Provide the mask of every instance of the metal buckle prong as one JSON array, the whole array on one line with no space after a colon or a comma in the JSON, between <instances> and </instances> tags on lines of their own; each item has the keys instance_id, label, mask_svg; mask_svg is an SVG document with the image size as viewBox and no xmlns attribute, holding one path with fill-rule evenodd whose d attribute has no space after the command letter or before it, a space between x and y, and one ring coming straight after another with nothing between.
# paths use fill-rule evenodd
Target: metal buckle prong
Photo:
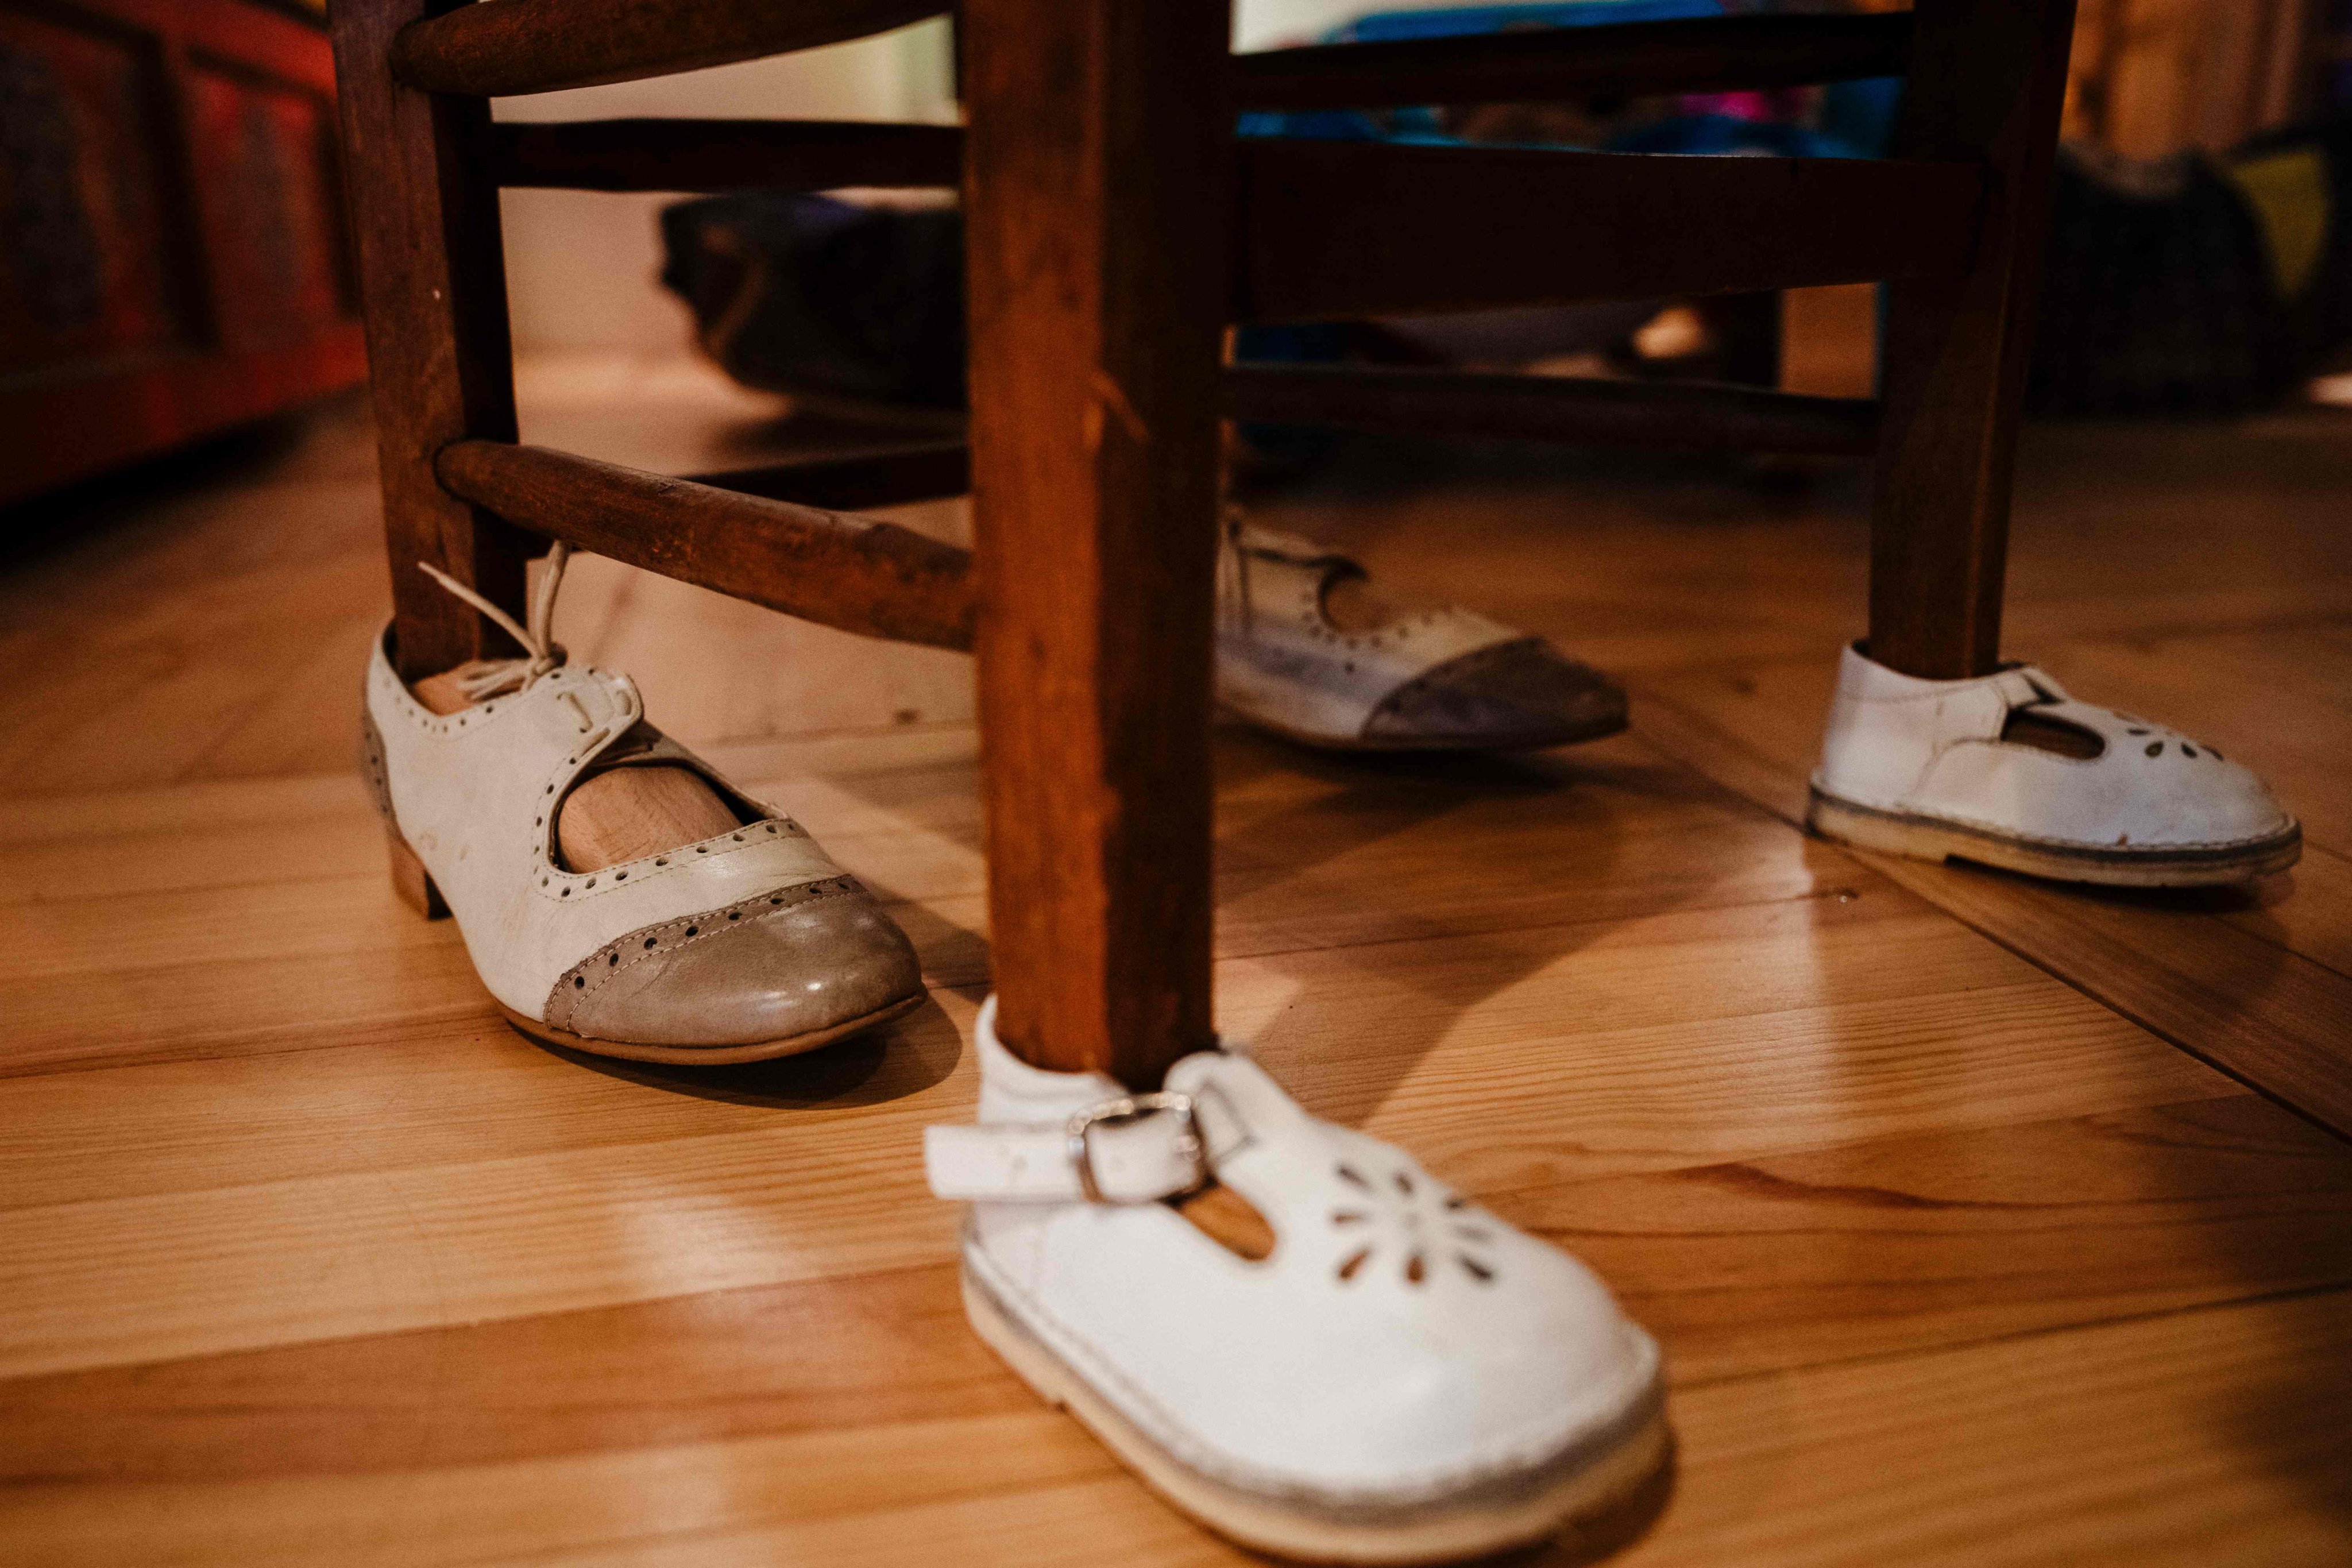
<instances>
[{"instance_id":1,"label":"metal buckle prong","mask_svg":"<svg viewBox=\"0 0 2352 1568\"><path fill-rule=\"evenodd\" d=\"M1123 1121L1161 1112L1173 1113L1184 1124L1178 1147L1193 1167L1193 1180L1183 1191L1192 1192L1209 1184L1212 1174L1190 1095L1171 1091L1159 1091L1121 1097L1098 1103L1073 1115L1065 1126L1068 1155L1078 1176L1085 1200L1096 1204L1108 1203L1096 1180L1091 1147L1092 1130L1102 1123Z\"/></svg>"}]
</instances>

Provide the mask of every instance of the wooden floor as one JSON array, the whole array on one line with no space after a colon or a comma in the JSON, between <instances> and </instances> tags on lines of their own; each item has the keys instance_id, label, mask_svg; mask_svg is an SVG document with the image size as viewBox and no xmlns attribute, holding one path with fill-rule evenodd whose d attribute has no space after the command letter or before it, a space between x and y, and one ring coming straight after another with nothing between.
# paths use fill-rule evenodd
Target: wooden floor
<instances>
[{"instance_id":1,"label":"wooden floor","mask_svg":"<svg viewBox=\"0 0 2352 1568\"><path fill-rule=\"evenodd\" d=\"M1444 1177L1592 1262L1668 1347L1680 1456L1670 1483L1602 1533L1538 1559L1653 1564L2340 1564L2352 1559L2352 426L2304 416L2245 427L2038 432L2025 455L2010 643L2090 696L2163 716L2268 773L2308 825L2303 867L2242 896L2111 898L1839 852L1793 827L1838 641L1857 632L1864 542L1852 479L1767 482L1721 466L1368 444L1261 515L1359 548L1384 574L1546 631L1633 685L1630 735L1522 763L1332 762L1236 730L1221 741L1219 1014L1312 1109L1409 1144ZM365 423L346 408L288 440L19 518L0 588L0 1561L11 1563L1195 1563L1236 1555L1158 1505L1073 1424L1034 1402L961 1326L950 1253L956 1214L921 1191L919 1130L970 1112L969 1029L987 982L968 667L958 656L863 644L594 561L582 563L557 625L576 657L633 670L656 719L778 799L890 900L924 955L933 1002L877 1039L760 1068L664 1070L555 1055L501 1025L456 937L395 904L352 755L360 660L385 605ZM567 364L525 377L529 437L683 472L814 438L688 367ZM912 516L953 534L955 505Z\"/></svg>"}]
</instances>

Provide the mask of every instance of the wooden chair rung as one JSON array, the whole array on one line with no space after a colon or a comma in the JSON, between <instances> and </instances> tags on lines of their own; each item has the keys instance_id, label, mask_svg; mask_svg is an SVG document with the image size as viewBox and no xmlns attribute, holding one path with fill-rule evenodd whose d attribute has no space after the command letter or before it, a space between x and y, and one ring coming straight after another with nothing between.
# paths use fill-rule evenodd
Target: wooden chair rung
<instances>
[{"instance_id":1,"label":"wooden chair rung","mask_svg":"<svg viewBox=\"0 0 2352 1568\"><path fill-rule=\"evenodd\" d=\"M1870 455L1876 438L1876 405L1870 400L1810 396L1747 386L1685 382L1633 382L1398 368L1244 364L1229 369L1225 382L1229 412L1238 419L1281 424L1326 425L1381 431L1538 440L1674 450L1732 450L1852 456Z\"/></svg>"},{"instance_id":2,"label":"wooden chair rung","mask_svg":"<svg viewBox=\"0 0 2352 1568\"><path fill-rule=\"evenodd\" d=\"M887 31L951 9L946 0L701 0L688 5L668 0L498 0L492 4L468 4L409 24L395 37L391 52L394 73L410 85L431 91L487 97L520 95L653 77L818 47Z\"/></svg>"},{"instance_id":3,"label":"wooden chair rung","mask_svg":"<svg viewBox=\"0 0 2352 1568\"><path fill-rule=\"evenodd\" d=\"M1241 142L1235 320L1270 321L1768 289L1954 273L1969 264L1985 195L1983 165L1968 162L1676 156L1251 139Z\"/></svg>"},{"instance_id":4,"label":"wooden chair rung","mask_svg":"<svg viewBox=\"0 0 2352 1568\"><path fill-rule=\"evenodd\" d=\"M1909 67L1912 17L1906 13L1858 16L1749 16L1510 32L1494 35L1276 49L1234 57L1234 86L1238 106L1255 110L1544 101L1601 94L1614 98L1792 86L1905 73Z\"/></svg>"},{"instance_id":5,"label":"wooden chair rung","mask_svg":"<svg viewBox=\"0 0 2352 1568\"><path fill-rule=\"evenodd\" d=\"M434 470L446 489L516 526L639 567L846 631L892 640L962 649L971 646L975 612L969 552L891 523L635 470L548 448L469 439L441 451Z\"/></svg>"},{"instance_id":6,"label":"wooden chair rung","mask_svg":"<svg viewBox=\"0 0 2352 1568\"><path fill-rule=\"evenodd\" d=\"M959 439L880 452L692 475L692 480L719 489L829 510L885 507L951 498L967 494L971 484L970 448Z\"/></svg>"},{"instance_id":7,"label":"wooden chair rung","mask_svg":"<svg viewBox=\"0 0 2352 1568\"><path fill-rule=\"evenodd\" d=\"M810 191L852 186L893 187L952 186L961 181L963 134L958 127L913 124L645 118L551 122L502 122L492 125L488 151L494 182L499 185L621 192L653 191L706 192L751 188Z\"/></svg>"}]
</instances>

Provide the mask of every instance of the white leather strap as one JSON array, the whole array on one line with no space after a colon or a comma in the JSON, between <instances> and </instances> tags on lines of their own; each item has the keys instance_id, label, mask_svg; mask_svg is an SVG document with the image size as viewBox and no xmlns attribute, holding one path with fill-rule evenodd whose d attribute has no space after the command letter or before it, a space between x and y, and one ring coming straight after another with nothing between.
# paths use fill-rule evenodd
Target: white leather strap
<instances>
[{"instance_id":1,"label":"white leather strap","mask_svg":"<svg viewBox=\"0 0 2352 1568\"><path fill-rule=\"evenodd\" d=\"M1216 1161L1245 1141L1246 1132L1223 1095L1212 1089L1201 1100L1182 1095L1150 1095L1115 1099L1086 1108L1059 1125L1013 1124L930 1127L924 1133L927 1182L936 1197L956 1201L1150 1203L1192 1191L1206 1183Z\"/></svg>"}]
</instances>

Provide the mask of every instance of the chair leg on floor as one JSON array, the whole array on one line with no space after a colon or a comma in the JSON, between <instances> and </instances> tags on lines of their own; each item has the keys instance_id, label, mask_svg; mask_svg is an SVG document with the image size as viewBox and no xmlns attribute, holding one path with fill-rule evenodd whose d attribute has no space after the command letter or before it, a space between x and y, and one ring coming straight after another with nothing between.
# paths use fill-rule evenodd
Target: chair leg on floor
<instances>
[{"instance_id":1,"label":"chair leg on floor","mask_svg":"<svg viewBox=\"0 0 2352 1568\"><path fill-rule=\"evenodd\" d=\"M487 100L430 95L396 81L388 65L391 42L402 25L447 5L445 0L338 0L331 16L344 171L368 344L395 616L396 663L412 681L484 654L514 651L494 624L450 596L415 567L429 561L521 617L528 536L443 491L431 468L439 449L462 438L516 439L511 360L497 194L483 151L489 121Z\"/></svg>"},{"instance_id":2,"label":"chair leg on floor","mask_svg":"<svg viewBox=\"0 0 2352 1568\"><path fill-rule=\"evenodd\" d=\"M1996 171L1971 265L1957 277L1891 285L1885 358L1883 422L1874 497L1869 620L1870 650L1875 661L1916 678L1960 679L1997 668L2014 447L2047 227L2048 191L2075 6L2073 0L1918 0L1914 62L1898 138L1898 156L1985 159Z\"/></svg>"},{"instance_id":3,"label":"chair leg on floor","mask_svg":"<svg viewBox=\"0 0 2352 1568\"><path fill-rule=\"evenodd\" d=\"M1139 1089L1156 1086L1167 1064L1210 1043L1210 719L1220 353L1226 303L1230 116L1225 107L1227 5L1137 5L1123 0L969 0L961 30L969 125L966 191L977 567L982 601L978 642L993 955L1001 1038L1034 1066L1108 1071Z\"/></svg>"}]
</instances>

